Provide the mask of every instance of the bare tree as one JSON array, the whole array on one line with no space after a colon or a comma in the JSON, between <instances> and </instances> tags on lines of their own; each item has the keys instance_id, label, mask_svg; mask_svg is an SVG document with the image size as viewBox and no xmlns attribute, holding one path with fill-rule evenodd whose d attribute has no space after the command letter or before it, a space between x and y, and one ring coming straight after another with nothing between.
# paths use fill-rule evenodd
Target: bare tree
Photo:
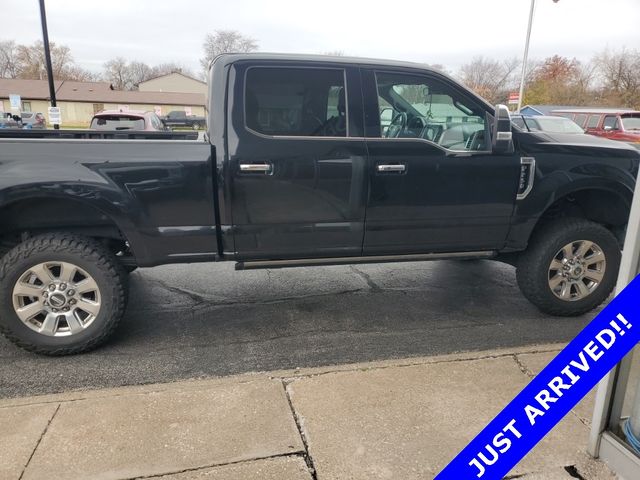
<instances>
[{"instance_id":1,"label":"bare tree","mask_svg":"<svg viewBox=\"0 0 640 480\"><path fill-rule=\"evenodd\" d=\"M16 78L18 75L17 47L14 41L0 41L0 78Z\"/></svg>"},{"instance_id":2,"label":"bare tree","mask_svg":"<svg viewBox=\"0 0 640 480\"><path fill-rule=\"evenodd\" d=\"M116 90L126 90L132 87L132 82L126 59L122 57L117 57L108 61L104 65L104 78L111 83Z\"/></svg>"},{"instance_id":3,"label":"bare tree","mask_svg":"<svg viewBox=\"0 0 640 480\"><path fill-rule=\"evenodd\" d=\"M636 50L626 50L624 48L617 52L613 52L606 50L600 54L595 59L595 63L603 85L603 95L608 101L620 104L627 107L636 107L640 106L640 51Z\"/></svg>"},{"instance_id":4,"label":"bare tree","mask_svg":"<svg viewBox=\"0 0 640 480\"><path fill-rule=\"evenodd\" d=\"M459 71L458 76L463 83L468 87L491 102L494 103L504 100L508 90L515 87L515 73L520 62L515 58L499 61L480 56L474 58L471 62L463 65Z\"/></svg>"},{"instance_id":5,"label":"bare tree","mask_svg":"<svg viewBox=\"0 0 640 480\"><path fill-rule=\"evenodd\" d=\"M200 62L202 67L205 72L207 71L210 63L217 55L224 53L244 53L254 51L258 49L258 44L256 40L252 38L243 35L239 32L234 30L217 30L212 34L207 34L203 43L204 55Z\"/></svg>"},{"instance_id":6,"label":"bare tree","mask_svg":"<svg viewBox=\"0 0 640 480\"><path fill-rule=\"evenodd\" d=\"M151 77L155 77L177 72L194 78L193 72L188 68L178 63L174 62L166 62L152 67Z\"/></svg>"}]
</instances>

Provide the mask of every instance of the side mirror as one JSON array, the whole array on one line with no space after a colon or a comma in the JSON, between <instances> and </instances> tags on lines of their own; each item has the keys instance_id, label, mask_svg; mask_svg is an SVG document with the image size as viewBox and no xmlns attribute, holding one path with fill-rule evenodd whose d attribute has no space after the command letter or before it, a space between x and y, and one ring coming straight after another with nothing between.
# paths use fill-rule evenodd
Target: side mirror
<instances>
[{"instance_id":1,"label":"side mirror","mask_svg":"<svg viewBox=\"0 0 640 480\"><path fill-rule=\"evenodd\" d=\"M495 108L495 116L492 131L491 142L492 140L492 152L500 154L509 154L514 152L514 148L512 135L510 113L508 107L499 103Z\"/></svg>"},{"instance_id":2,"label":"side mirror","mask_svg":"<svg viewBox=\"0 0 640 480\"><path fill-rule=\"evenodd\" d=\"M603 127L603 130L609 132L607 131L612 131L613 129L613 127L609 125L607 125Z\"/></svg>"}]
</instances>

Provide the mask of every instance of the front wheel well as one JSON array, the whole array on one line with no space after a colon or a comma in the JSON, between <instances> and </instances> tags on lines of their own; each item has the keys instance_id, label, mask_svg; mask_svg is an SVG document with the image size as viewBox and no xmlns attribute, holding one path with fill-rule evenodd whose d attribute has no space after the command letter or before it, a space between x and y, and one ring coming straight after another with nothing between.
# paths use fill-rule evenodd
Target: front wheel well
<instances>
[{"instance_id":1,"label":"front wheel well","mask_svg":"<svg viewBox=\"0 0 640 480\"><path fill-rule=\"evenodd\" d=\"M600 224L612 232L622 245L630 211L630 202L620 194L608 190L596 189L587 189L570 193L558 199L549 206L543 214L534 230L541 225L558 218L564 217L581 218Z\"/></svg>"},{"instance_id":2,"label":"front wheel well","mask_svg":"<svg viewBox=\"0 0 640 480\"><path fill-rule=\"evenodd\" d=\"M117 255L123 264L130 265L135 265L135 260L126 237L112 219L102 211L85 203L67 199L46 199L42 198L17 201L0 209L0 256L13 247L33 236L44 233L63 232L94 238L108 247L111 252Z\"/></svg>"}]
</instances>

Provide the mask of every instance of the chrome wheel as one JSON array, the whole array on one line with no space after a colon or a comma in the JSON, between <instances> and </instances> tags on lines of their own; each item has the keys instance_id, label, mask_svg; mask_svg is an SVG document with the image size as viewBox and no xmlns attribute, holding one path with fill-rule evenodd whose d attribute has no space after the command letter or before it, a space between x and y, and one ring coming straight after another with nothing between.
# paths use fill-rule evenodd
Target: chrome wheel
<instances>
[{"instance_id":1,"label":"chrome wheel","mask_svg":"<svg viewBox=\"0 0 640 480\"><path fill-rule=\"evenodd\" d=\"M97 283L88 273L77 266L66 262L47 262L35 265L23 273L15 284L12 295L14 311L20 320L31 329L41 334L49 336L70 336L83 331L93 322L99 313L101 306L100 290Z\"/></svg>"},{"instance_id":2,"label":"chrome wheel","mask_svg":"<svg viewBox=\"0 0 640 480\"><path fill-rule=\"evenodd\" d=\"M550 264L548 282L550 288L554 295L564 301L579 301L590 295L596 290L603 280L606 268L606 258L604 252L600 246L593 242L585 240L580 240L565 245L556 255Z\"/></svg>"}]
</instances>

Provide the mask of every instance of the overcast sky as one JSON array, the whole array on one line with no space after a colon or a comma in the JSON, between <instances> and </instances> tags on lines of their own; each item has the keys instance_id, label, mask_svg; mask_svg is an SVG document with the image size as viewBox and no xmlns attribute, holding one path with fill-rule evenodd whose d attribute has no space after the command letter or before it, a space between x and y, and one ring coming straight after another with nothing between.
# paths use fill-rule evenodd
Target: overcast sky
<instances>
[{"instance_id":1,"label":"overcast sky","mask_svg":"<svg viewBox=\"0 0 640 480\"><path fill-rule=\"evenodd\" d=\"M313 53L340 50L350 55L439 63L452 70L478 55L500 58L522 55L526 30L530 0L368 0L364 1L330 0L307 2L300 0L47 0L47 9L50 40L69 46L78 65L99 72L104 62L116 55L153 64L176 61L199 73L203 36L217 29L235 29L257 40L261 51ZM605 48L640 48L640 0L606 0L537 0L529 57L539 59L555 54L586 60ZM41 38L38 0L0 0L0 9L3 18L0 39L13 39L20 43L30 43Z\"/></svg>"}]
</instances>

